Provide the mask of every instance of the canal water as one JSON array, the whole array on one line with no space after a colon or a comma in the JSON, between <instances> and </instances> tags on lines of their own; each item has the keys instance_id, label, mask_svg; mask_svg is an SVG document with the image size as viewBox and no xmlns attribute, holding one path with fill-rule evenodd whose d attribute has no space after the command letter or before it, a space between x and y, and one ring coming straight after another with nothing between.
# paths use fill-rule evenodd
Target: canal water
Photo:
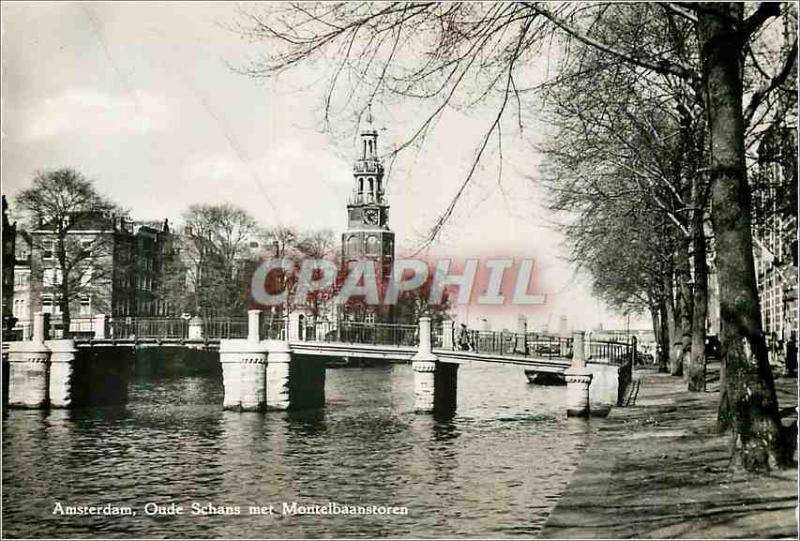
<instances>
[{"instance_id":1,"label":"canal water","mask_svg":"<svg viewBox=\"0 0 800 541\"><path fill-rule=\"evenodd\" d=\"M219 374L167 375L148 374L131 380L127 406L41 412L14 410L3 412L3 533L5 537L432 537L460 536L493 537L535 536L565 488L586 445L591 424L565 416L565 388L528 385L521 367L475 365L463 365L459 371L458 412L453 420L441 421L413 413L413 374L409 365L327 369L326 409L308 414L222 412L222 388ZM316 515L282 514L284 504L295 503L299 506L326 506L330 501L342 506L406 507L408 514ZM136 516L68 516L53 513L57 506L130 506ZM147 516L147 504L183 506L183 515ZM240 515L195 514L192 505L203 510L239 507ZM250 514L250 505L266 508L274 506L274 514Z\"/></svg>"}]
</instances>

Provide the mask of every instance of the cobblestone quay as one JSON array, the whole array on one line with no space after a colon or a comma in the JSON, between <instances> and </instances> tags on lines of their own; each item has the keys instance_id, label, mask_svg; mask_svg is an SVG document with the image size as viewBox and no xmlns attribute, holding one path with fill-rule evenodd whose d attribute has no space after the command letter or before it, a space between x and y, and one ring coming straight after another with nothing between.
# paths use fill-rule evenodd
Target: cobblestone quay
<instances>
[{"instance_id":1,"label":"cobblestone quay","mask_svg":"<svg viewBox=\"0 0 800 541\"><path fill-rule=\"evenodd\" d=\"M634 384L635 403L628 407L614 408L606 421L591 437L588 450L563 495L550 515L540 536L546 538L797 538L797 468L779 471L763 476L751 476L729 470L729 437L715 434L714 429L719 392L687 393L683 379L648 371L637 371L638 384ZM797 379L777 378L779 405L789 409L797 403ZM784 419L784 424L797 421L793 418Z\"/></svg>"}]
</instances>

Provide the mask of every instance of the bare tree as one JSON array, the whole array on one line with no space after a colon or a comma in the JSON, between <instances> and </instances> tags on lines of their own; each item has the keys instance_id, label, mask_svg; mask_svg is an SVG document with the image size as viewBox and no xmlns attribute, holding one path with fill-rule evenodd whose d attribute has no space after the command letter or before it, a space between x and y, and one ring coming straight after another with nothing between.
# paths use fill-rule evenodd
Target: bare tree
<instances>
[{"instance_id":1,"label":"bare tree","mask_svg":"<svg viewBox=\"0 0 800 541\"><path fill-rule=\"evenodd\" d=\"M764 28L788 5L760 3L745 16L745 5L729 3L674 4L670 2L646 4L508 2L504 3L382 3L354 2L330 4L291 3L260 12L253 9L243 10L239 31L270 43L263 60L242 70L252 76L269 76L320 58L333 59L324 105L326 122L334 104L352 108L351 100L361 98L358 108L363 111L369 102L400 97L431 104L430 113L397 151L424 137L447 107L496 106L463 183L431 229L428 242L438 235L469 184L489 142L501 134L503 114L510 108L522 124L523 97L526 91L524 67L552 37L566 59L575 43L587 45L644 73L653 73L681 81L692 90L693 101L702 105L708 135L713 226L721 294L723 360L727 377L722 395L720 418L724 427L734 430L736 455L747 469L761 469L781 458L780 425L774 387L761 328L753 262L749 194L745 164L745 133L749 123L771 109L773 92L784 85L797 59L796 41L778 61L772 60L747 82L755 82L748 104L744 106L746 76L743 72L762 62L742 60L759 54L758 42ZM682 51L676 51L668 38L677 21L697 37ZM637 31L614 43L603 40L604 30L633 20ZM605 66L585 67L587 77Z\"/></svg>"},{"instance_id":2,"label":"bare tree","mask_svg":"<svg viewBox=\"0 0 800 541\"><path fill-rule=\"evenodd\" d=\"M304 259L322 259L335 262L338 258L339 248L335 240L333 231L326 229L305 231L299 234L294 246L294 258L299 269ZM331 304L337 292L332 284L330 287L323 288L310 292L307 299L299 299L309 311L314 325L320 316L330 312ZM321 279L320 271L316 271L311 279Z\"/></svg>"},{"instance_id":3,"label":"bare tree","mask_svg":"<svg viewBox=\"0 0 800 541\"><path fill-rule=\"evenodd\" d=\"M72 168L36 172L32 187L22 191L16 198L17 204L28 213L28 226L32 232L33 251L41 256L36 262L36 279L31 281L39 288L39 293L52 294L59 307L65 332L69 332L73 306L83 298L90 297L96 309L108 309L110 289L114 271L121 272L125 262L115 260L114 233L118 218L125 214L116 205L99 194L91 181ZM54 260L54 265L44 268L40 260Z\"/></svg>"},{"instance_id":4,"label":"bare tree","mask_svg":"<svg viewBox=\"0 0 800 541\"><path fill-rule=\"evenodd\" d=\"M189 278L193 283L196 300L195 311L206 314L219 314L229 316L241 315L245 311L246 283L243 276L245 263L250 253L250 242L254 240L257 230L256 220L244 210L229 204L218 205L191 205L184 216L187 234L183 240L182 256L188 267Z\"/></svg>"}]
</instances>

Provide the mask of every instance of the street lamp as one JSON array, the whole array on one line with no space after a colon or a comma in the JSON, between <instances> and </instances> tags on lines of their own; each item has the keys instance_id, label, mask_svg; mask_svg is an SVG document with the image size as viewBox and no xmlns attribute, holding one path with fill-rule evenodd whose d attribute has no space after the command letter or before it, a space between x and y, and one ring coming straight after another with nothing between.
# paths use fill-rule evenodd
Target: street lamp
<instances>
[{"instance_id":1,"label":"street lamp","mask_svg":"<svg viewBox=\"0 0 800 541\"><path fill-rule=\"evenodd\" d=\"M626 312L626 334L627 342L630 343L630 311Z\"/></svg>"}]
</instances>

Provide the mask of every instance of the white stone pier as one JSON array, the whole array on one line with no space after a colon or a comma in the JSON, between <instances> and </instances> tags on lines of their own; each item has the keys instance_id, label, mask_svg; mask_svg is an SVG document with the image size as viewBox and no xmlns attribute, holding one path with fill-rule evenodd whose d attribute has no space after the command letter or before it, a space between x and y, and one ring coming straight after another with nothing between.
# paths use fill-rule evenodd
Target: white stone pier
<instances>
[{"instance_id":1,"label":"white stone pier","mask_svg":"<svg viewBox=\"0 0 800 541\"><path fill-rule=\"evenodd\" d=\"M267 402L266 395L267 381L267 346L260 341L260 310L250 310L248 321L248 339L239 339L221 340L219 353L222 367L224 392L223 403L223 408L248 411L260 411L266 409Z\"/></svg>"},{"instance_id":2,"label":"white stone pier","mask_svg":"<svg viewBox=\"0 0 800 541\"><path fill-rule=\"evenodd\" d=\"M204 336L203 322L201 318L197 316L193 316L188 322L187 337L190 340L202 340Z\"/></svg>"},{"instance_id":3,"label":"white stone pier","mask_svg":"<svg viewBox=\"0 0 800 541\"><path fill-rule=\"evenodd\" d=\"M50 407L61 408L67 408L72 406L74 401L77 382L75 380L75 367L77 351L74 340L67 339L49 340L44 343L50 349L49 398Z\"/></svg>"},{"instance_id":4,"label":"white stone pier","mask_svg":"<svg viewBox=\"0 0 800 541\"><path fill-rule=\"evenodd\" d=\"M93 326L94 338L99 340L108 338L106 325L107 321L107 316L104 314L96 314L93 318Z\"/></svg>"},{"instance_id":5,"label":"white stone pier","mask_svg":"<svg viewBox=\"0 0 800 541\"><path fill-rule=\"evenodd\" d=\"M518 353L526 355L528 354L527 336L527 317L523 314L519 314L517 320L517 324L514 349Z\"/></svg>"},{"instance_id":6,"label":"white stone pier","mask_svg":"<svg viewBox=\"0 0 800 541\"><path fill-rule=\"evenodd\" d=\"M419 346L417 354L412 359L412 367L414 374L415 412L422 413L430 413L434 411L435 396L435 375L438 358L433 354L431 344L431 321L429 316L421 316L419 322Z\"/></svg>"},{"instance_id":7,"label":"white stone pier","mask_svg":"<svg viewBox=\"0 0 800 541\"><path fill-rule=\"evenodd\" d=\"M274 340L266 340L265 345L268 352L268 361L266 373L266 407L270 410L287 410L291 407L290 378L292 356L288 341Z\"/></svg>"},{"instance_id":8,"label":"white stone pier","mask_svg":"<svg viewBox=\"0 0 800 541\"><path fill-rule=\"evenodd\" d=\"M446 319L442 321L442 344L441 346L443 349L452 350L456 349L455 328L455 321L450 319Z\"/></svg>"},{"instance_id":9,"label":"white stone pier","mask_svg":"<svg viewBox=\"0 0 800 541\"><path fill-rule=\"evenodd\" d=\"M418 351L412 359L412 368L414 372L415 413L432 413L445 416L454 413L456 408L458 364L440 362L437 356L432 352L431 333L431 319L427 316L421 316L419 322L419 346Z\"/></svg>"},{"instance_id":10,"label":"white stone pier","mask_svg":"<svg viewBox=\"0 0 800 541\"><path fill-rule=\"evenodd\" d=\"M586 417L590 414L589 401L589 389L592 378L592 372L586 368L584 341L584 331L575 331L573 334L573 354L571 367L564 372L565 378L567 385L567 416L573 416Z\"/></svg>"},{"instance_id":11,"label":"white stone pier","mask_svg":"<svg viewBox=\"0 0 800 541\"><path fill-rule=\"evenodd\" d=\"M46 334L47 318L45 314L39 312L33 315L33 335L31 341L9 342L8 360L9 364L9 391L8 406L14 408L47 408L49 400L50 350L45 343Z\"/></svg>"}]
</instances>

